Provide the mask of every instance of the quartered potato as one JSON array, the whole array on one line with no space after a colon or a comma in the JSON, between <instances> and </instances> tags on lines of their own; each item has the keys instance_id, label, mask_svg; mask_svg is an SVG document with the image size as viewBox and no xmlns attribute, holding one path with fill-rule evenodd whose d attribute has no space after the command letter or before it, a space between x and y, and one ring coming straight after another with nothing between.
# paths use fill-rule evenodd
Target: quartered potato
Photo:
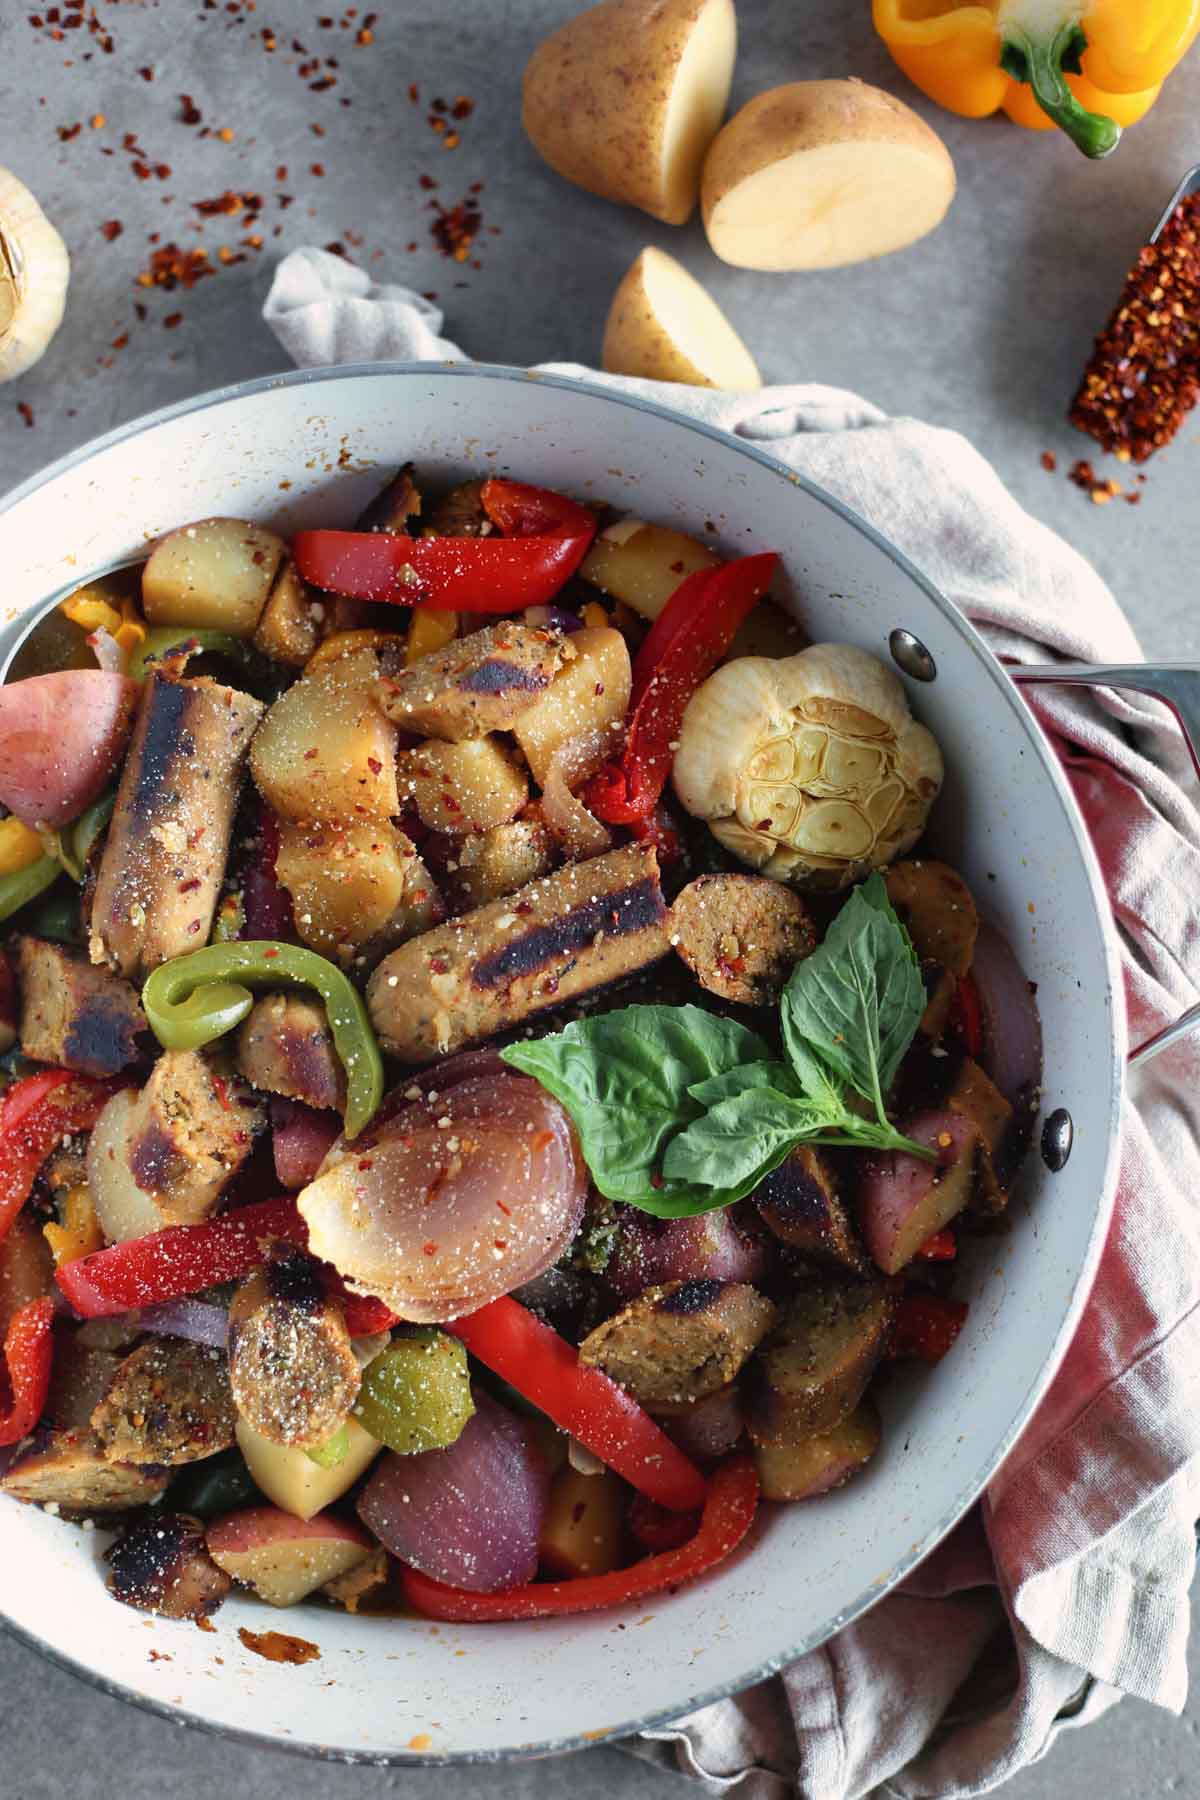
<instances>
[{"instance_id":1,"label":"quartered potato","mask_svg":"<svg viewBox=\"0 0 1200 1800\"><path fill-rule=\"evenodd\" d=\"M432 739L399 756L397 767L397 782L401 800L412 802L422 823L433 831L456 833L483 831L512 820L528 800L528 783L521 768L501 739L491 735L454 743Z\"/></svg>"},{"instance_id":2,"label":"quartered potato","mask_svg":"<svg viewBox=\"0 0 1200 1800\"><path fill-rule=\"evenodd\" d=\"M580 567L580 576L649 620L655 619L678 586L692 573L719 566L721 558L714 549L683 533L631 517L618 521L599 534Z\"/></svg>"},{"instance_id":3,"label":"quartered potato","mask_svg":"<svg viewBox=\"0 0 1200 1800\"><path fill-rule=\"evenodd\" d=\"M442 912L437 888L410 839L387 820L364 819L360 822L316 821L281 823L275 875L292 897L297 933L307 945L336 960L346 960L376 938L385 949L434 924Z\"/></svg>"},{"instance_id":4,"label":"quartered potato","mask_svg":"<svg viewBox=\"0 0 1200 1800\"><path fill-rule=\"evenodd\" d=\"M317 648L320 638L324 610L316 595L299 576L290 558L283 563L258 621L253 640L256 649L267 658L301 670Z\"/></svg>"},{"instance_id":5,"label":"quartered potato","mask_svg":"<svg viewBox=\"0 0 1200 1800\"><path fill-rule=\"evenodd\" d=\"M236 1439L252 1478L264 1495L285 1512L301 1520L309 1520L347 1492L384 1448L351 1417L343 1425L348 1445L344 1458L328 1467L317 1463L300 1447L275 1444L240 1418L236 1426Z\"/></svg>"},{"instance_id":6,"label":"quartered potato","mask_svg":"<svg viewBox=\"0 0 1200 1800\"><path fill-rule=\"evenodd\" d=\"M152 625L189 626L221 630L240 638L252 638L287 548L282 538L261 526L235 519L219 517L198 521L167 534L155 547L142 572L142 603L146 618Z\"/></svg>"},{"instance_id":7,"label":"quartered potato","mask_svg":"<svg viewBox=\"0 0 1200 1800\"><path fill-rule=\"evenodd\" d=\"M396 731L373 703L371 690L378 674L378 660L373 650L367 649L336 659L292 685L271 707L255 736L250 753L250 768L262 796L280 817L287 820L388 819L401 810L395 776Z\"/></svg>"},{"instance_id":8,"label":"quartered potato","mask_svg":"<svg viewBox=\"0 0 1200 1800\"><path fill-rule=\"evenodd\" d=\"M626 640L615 629L600 627L575 631L570 641L575 657L560 669L539 701L514 722L513 730L537 783L544 788L555 752L587 733L603 733L623 720L629 703L631 684L631 664Z\"/></svg>"}]
</instances>

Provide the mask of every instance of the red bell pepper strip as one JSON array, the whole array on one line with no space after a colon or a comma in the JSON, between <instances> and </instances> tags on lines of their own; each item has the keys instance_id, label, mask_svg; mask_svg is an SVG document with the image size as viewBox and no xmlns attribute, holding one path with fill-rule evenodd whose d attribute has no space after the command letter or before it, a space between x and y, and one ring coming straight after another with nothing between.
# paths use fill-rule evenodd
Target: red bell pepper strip
<instances>
[{"instance_id":1,"label":"red bell pepper strip","mask_svg":"<svg viewBox=\"0 0 1200 1800\"><path fill-rule=\"evenodd\" d=\"M947 1227L930 1236L915 1254L918 1260L942 1262L955 1260L957 1255L957 1239L953 1228Z\"/></svg>"},{"instance_id":2,"label":"red bell pepper strip","mask_svg":"<svg viewBox=\"0 0 1200 1800\"><path fill-rule=\"evenodd\" d=\"M968 1305L964 1302L928 1293L913 1291L902 1296L894 1318L888 1344L888 1354L892 1359L915 1358L932 1365L940 1361L953 1345L968 1315Z\"/></svg>"},{"instance_id":3,"label":"red bell pepper strip","mask_svg":"<svg viewBox=\"0 0 1200 1800\"><path fill-rule=\"evenodd\" d=\"M507 613L552 600L582 561L596 531L596 517L564 496L521 484L492 479L482 484L483 507L503 535L480 537L413 537L382 532L302 531L293 540L293 555L298 574L315 586L347 597L439 610Z\"/></svg>"},{"instance_id":4,"label":"red bell pepper strip","mask_svg":"<svg viewBox=\"0 0 1200 1800\"><path fill-rule=\"evenodd\" d=\"M102 1081L56 1067L26 1077L9 1088L0 1103L0 1241L4 1238L29 1196L42 1163L66 1136L91 1128L109 1099L126 1084L118 1080Z\"/></svg>"},{"instance_id":5,"label":"red bell pepper strip","mask_svg":"<svg viewBox=\"0 0 1200 1800\"><path fill-rule=\"evenodd\" d=\"M398 1316L391 1311L382 1300L375 1297L353 1294L346 1289L336 1275L328 1289L330 1297L337 1300L343 1311L347 1331L352 1338L372 1336L390 1329L399 1322Z\"/></svg>"},{"instance_id":6,"label":"red bell pepper strip","mask_svg":"<svg viewBox=\"0 0 1200 1800\"><path fill-rule=\"evenodd\" d=\"M0 1401L0 1447L16 1444L33 1431L45 1407L49 1385L53 1352L52 1329L54 1302L47 1297L28 1302L16 1312L9 1325L4 1342L4 1356L9 1394L7 1410Z\"/></svg>"},{"instance_id":7,"label":"red bell pepper strip","mask_svg":"<svg viewBox=\"0 0 1200 1800\"><path fill-rule=\"evenodd\" d=\"M983 1022L982 1007L977 987L970 974L958 978L948 1023L951 1031L960 1041L966 1054L972 1058L978 1058L983 1046Z\"/></svg>"},{"instance_id":8,"label":"red bell pepper strip","mask_svg":"<svg viewBox=\"0 0 1200 1800\"><path fill-rule=\"evenodd\" d=\"M404 1599L423 1616L449 1622L492 1622L563 1616L639 1601L702 1574L724 1560L744 1539L753 1521L759 1497L759 1483L752 1460L737 1455L718 1467L711 1478L700 1523L694 1535L684 1545L646 1558L626 1568L599 1575L525 1585L494 1594L463 1591L442 1584L410 1568L402 1568L401 1586Z\"/></svg>"},{"instance_id":9,"label":"red bell pepper strip","mask_svg":"<svg viewBox=\"0 0 1200 1800\"><path fill-rule=\"evenodd\" d=\"M460 1338L475 1356L641 1492L674 1511L688 1511L703 1505L706 1487L703 1476L629 1395L597 1368L581 1363L575 1347L508 1295L443 1327Z\"/></svg>"},{"instance_id":10,"label":"red bell pepper strip","mask_svg":"<svg viewBox=\"0 0 1200 1800\"><path fill-rule=\"evenodd\" d=\"M630 712L623 755L597 772L584 790L585 805L604 823L633 826L653 813L667 781L686 705L726 653L739 626L768 589L778 558L770 552L693 573L675 590L641 646L634 661Z\"/></svg>"},{"instance_id":11,"label":"red bell pepper strip","mask_svg":"<svg viewBox=\"0 0 1200 1800\"><path fill-rule=\"evenodd\" d=\"M123 1242L58 1267L57 1284L76 1311L86 1317L107 1316L196 1293L202 1288L245 1277L264 1262L266 1248L274 1240L307 1247L307 1228L290 1195L252 1204L199 1224L170 1227L142 1238Z\"/></svg>"}]
</instances>

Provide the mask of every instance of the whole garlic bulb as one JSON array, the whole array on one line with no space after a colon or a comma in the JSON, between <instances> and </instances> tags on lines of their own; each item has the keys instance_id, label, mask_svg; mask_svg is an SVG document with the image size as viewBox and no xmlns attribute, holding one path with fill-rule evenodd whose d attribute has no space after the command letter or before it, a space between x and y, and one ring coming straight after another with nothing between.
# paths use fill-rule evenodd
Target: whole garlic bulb
<instances>
[{"instance_id":1,"label":"whole garlic bulb","mask_svg":"<svg viewBox=\"0 0 1200 1800\"><path fill-rule=\"evenodd\" d=\"M685 714L673 766L673 785L686 810L705 821L723 846L750 866L802 888L833 890L845 887L910 849L920 836L943 779L942 755L930 731L912 719L900 680L877 659L852 646L821 643L785 659L745 657L723 665L695 692Z\"/></svg>"},{"instance_id":2,"label":"whole garlic bulb","mask_svg":"<svg viewBox=\"0 0 1200 1800\"><path fill-rule=\"evenodd\" d=\"M0 383L14 379L36 363L56 333L64 312L70 267L66 245L27 187L10 171L0 167Z\"/></svg>"}]
</instances>

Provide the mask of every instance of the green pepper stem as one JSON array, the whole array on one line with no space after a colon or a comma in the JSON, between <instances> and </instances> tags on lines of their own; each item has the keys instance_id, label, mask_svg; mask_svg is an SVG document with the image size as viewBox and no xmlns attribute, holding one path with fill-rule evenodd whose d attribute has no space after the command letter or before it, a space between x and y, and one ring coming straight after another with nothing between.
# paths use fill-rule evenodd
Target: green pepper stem
<instances>
[{"instance_id":1,"label":"green pepper stem","mask_svg":"<svg viewBox=\"0 0 1200 1800\"><path fill-rule=\"evenodd\" d=\"M1106 158L1120 142L1121 128L1112 118L1086 110L1075 97L1065 79L1064 70L1080 73L1080 58L1088 40L1077 22L1068 20L1050 37L1035 35L1021 25L1008 24L1003 27L1001 65L1010 76L1030 86L1038 104L1089 159Z\"/></svg>"}]
</instances>

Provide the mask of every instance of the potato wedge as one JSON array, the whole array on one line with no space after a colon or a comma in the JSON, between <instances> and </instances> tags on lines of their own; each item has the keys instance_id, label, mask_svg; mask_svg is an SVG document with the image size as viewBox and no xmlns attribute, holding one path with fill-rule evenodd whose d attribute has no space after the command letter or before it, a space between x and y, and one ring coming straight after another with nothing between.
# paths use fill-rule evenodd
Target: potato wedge
<instances>
[{"instance_id":1,"label":"potato wedge","mask_svg":"<svg viewBox=\"0 0 1200 1800\"><path fill-rule=\"evenodd\" d=\"M216 517L198 521L169 533L157 543L142 571L142 605L147 620L154 625L182 625L222 630L238 638L252 638L267 602L273 581L287 550L283 538L259 525L232 518Z\"/></svg>"},{"instance_id":2,"label":"potato wedge","mask_svg":"<svg viewBox=\"0 0 1200 1800\"><path fill-rule=\"evenodd\" d=\"M857 1407L885 1347L894 1309L892 1290L882 1282L839 1283L833 1280L815 1280L782 1308L777 1323L748 1371L747 1429L754 1444L787 1445L833 1429Z\"/></svg>"},{"instance_id":3,"label":"potato wedge","mask_svg":"<svg viewBox=\"0 0 1200 1800\"><path fill-rule=\"evenodd\" d=\"M389 819L400 810L395 777L396 730L375 707L371 693L379 671L375 651L366 648L336 659L293 684L271 707L256 733L250 749L250 768L258 788L273 810L284 820Z\"/></svg>"},{"instance_id":4,"label":"potato wedge","mask_svg":"<svg viewBox=\"0 0 1200 1800\"><path fill-rule=\"evenodd\" d=\"M820 269L856 263L904 248L939 225L956 192L954 165L941 139L912 109L890 94L857 80L797 81L756 96L722 128L703 165L702 194L703 221L714 253L734 266L763 270Z\"/></svg>"},{"instance_id":5,"label":"potato wedge","mask_svg":"<svg viewBox=\"0 0 1200 1800\"><path fill-rule=\"evenodd\" d=\"M300 579L289 557L283 564L255 629L253 643L260 653L287 666L302 669L316 649L320 639L324 610L318 595Z\"/></svg>"},{"instance_id":6,"label":"potato wedge","mask_svg":"<svg viewBox=\"0 0 1200 1800\"><path fill-rule=\"evenodd\" d=\"M633 518L618 521L599 534L580 567L580 576L647 619L653 621L680 584L692 573L718 566L722 559L714 549L682 533Z\"/></svg>"},{"instance_id":7,"label":"potato wedge","mask_svg":"<svg viewBox=\"0 0 1200 1800\"><path fill-rule=\"evenodd\" d=\"M307 945L336 960L348 961L370 944L385 950L434 925L444 915L437 889L411 841L387 820L355 822L322 821L281 823L275 874L292 897L297 933Z\"/></svg>"},{"instance_id":8,"label":"potato wedge","mask_svg":"<svg viewBox=\"0 0 1200 1800\"><path fill-rule=\"evenodd\" d=\"M853 1412L829 1432L784 1445L756 1444L753 1451L763 1499L778 1501L795 1501L818 1497L842 1485L863 1468L877 1450L881 1441L881 1425L878 1412L870 1398L864 1398Z\"/></svg>"},{"instance_id":9,"label":"potato wedge","mask_svg":"<svg viewBox=\"0 0 1200 1800\"><path fill-rule=\"evenodd\" d=\"M215 1521L207 1530L207 1551L218 1568L253 1591L270 1605L285 1607L297 1604L315 1590L373 1556L375 1543L357 1523L331 1515L318 1515L304 1521L270 1506L249 1508Z\"/></svg>"},{"instance_id":10,"label":"potato wedge","mask_svg":"<svg viewBox=\"0 0 1200 1800\"><path fill-rule=\"evenodd\" d=\"M931 1109L909 1120L904 1129L914 1141L937 1151L944 1159L942 1167L905 1153L891 1152L870 1158L865 1165L857 1199L858 1218L865 1246L879 1269L892 1276L906 1266L930 1237L943 1229L967 1206L975 1191L980 1129L973 1119L953 1110Z\"/></svg>"},{"instance_id":11,"label":"potato wedge","mask_svg":"<svg viewBox=\"0 0 1200 1800\"><path fill-rule=\"evenodd\" d=\"M632 205L669 224L683 224L696 205L702 161L726 108L736 50L736 19L732 0L606 0L568 21L538 47L523 73L522 122L535 149L558 175L603 198Z\"/></svg>"},{"instance_id":12,"label":"potato wedge","mask_svg":"<svg viewBox=\"0 0 1200 1800\"><path fill-rule=\"evenodd\" d=\"M554 754L574 739L608 730L624 719L629 702L632 674L628 647L620 632L608 627L586 627L571 636L574 658L560 669L541 698L514 722L512 729L537 783L544 788Z\"/></svg>"},{"instance_id":13,"label":"potato wedge","mask_svg":"<svg viewBox=\"0 0 1200 1800\"><path fill-rule=\"evenodd\" d=\"M401 802L412 802L422 823L433 831L456 833L483 831L512 820L528 800L528 781L506 745L494 735L452 743L433 738L400 755L397 762L397 783Z\"/></svg>"},{"instance_id":14,"label":"potato wedge","mask_svg":"<svg viewBox=\"0 0 1200 1800\"><path fill-rule=\"evenodd\" d=\"M762 386L761 375L750 352L709 293L679 262L659 249L648 247L642 251L617 288L606 321L601 354L602 368L612 373L728 390L755 390Z\"/></svg>"},{"instance_id":15,"label":"potato wedge","mask_svg":"<svg viewBox=\"0 0 1200 1800\"><path fill-rule=\"evenodd\" d=\"M87 1188L107 1245L142 1237L162 1229L166 1223L151 1192L143 1190L135 1181L130 1164L131 1129L139 1110L139 1093L128 1088L116 1094L104 1108L91 1134L88 1145Z\"/></svg>"},{"instance_id":16,"label":"potato wedge","mask_svg":"<svg viewBox=\"0 0 1200 1800\"><path fill-rule=\"evenodd\" d=\"M958 978L967 974L972 963L978 929L978 914L972 893L961 876L947 864L931 859L909 859L894 863L883 873L889 899L907 929L919 958L939 965Z\"/></svg>"},{"instance_id":17,"label":"potato wedge","mask_svg":"<svg viewBox=\"0 0 1200 1800\"><path fill-rule=\"evenodd\" d=\"M603 1575L623 1564L625 1549L625 1497L629 1489L609 1470L586 1476L569 1465L561 1469L552 1483L539 1541L539 1560L544 1569L559 1579Z\"/></svg>"},{"instance_id":18,"label":"potato wedge","mask_svg":"<svg viewBox=\"0 0 1200 1800\"><path fill-rule=\"evenodd\" d=\"M496 826L479 835L466 838L458 848L457 869L451 870L452 898L467 910L483 906L495 899L514 892L546 873L554 866L555 852L553 837L543 822L534 815Z\"/></svg>"},{"instance_id":19,"label":"potato wedge","mask_svg":"<svg viewBox=\"0 0 1200 1800\"><path fill-rule=\"evenodd\" d=\"M244 1419L237 1420L236 1440L255 1484L277 1507L301 1520L311 1519L352 1487L384 1447L350 1417L343 1426L350 1442L345 1458L329 1467L318 1465L303 1448L277 1445L253 1429Z\"/></svg>"}]
</instances>

